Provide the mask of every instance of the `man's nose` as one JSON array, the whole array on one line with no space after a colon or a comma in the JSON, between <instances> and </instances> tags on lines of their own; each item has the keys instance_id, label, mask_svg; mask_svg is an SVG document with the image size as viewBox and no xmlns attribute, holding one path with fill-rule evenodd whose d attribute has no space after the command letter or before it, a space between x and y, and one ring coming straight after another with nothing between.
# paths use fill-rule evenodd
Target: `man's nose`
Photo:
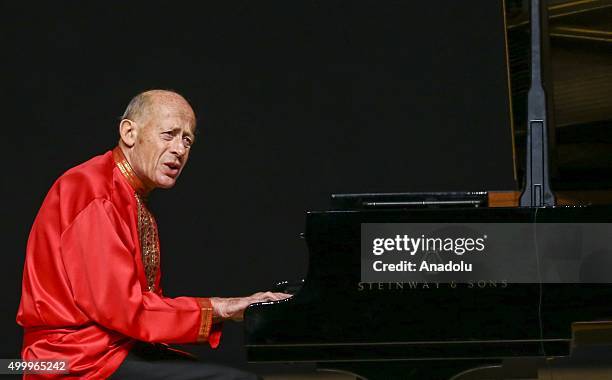
<instances>
[{"instance_id":1,"label":"man's nose","mask_svg":"<svg viewBox=\"0 0 612 380\"><path fill-rule=\"evenodd\" d=\"M186 150L186 148L183 142L183 139L179 136L173 140L172 147L172 153L176 154L177 156L181 157L185 154Z\"/></svg>"}]
</instances>

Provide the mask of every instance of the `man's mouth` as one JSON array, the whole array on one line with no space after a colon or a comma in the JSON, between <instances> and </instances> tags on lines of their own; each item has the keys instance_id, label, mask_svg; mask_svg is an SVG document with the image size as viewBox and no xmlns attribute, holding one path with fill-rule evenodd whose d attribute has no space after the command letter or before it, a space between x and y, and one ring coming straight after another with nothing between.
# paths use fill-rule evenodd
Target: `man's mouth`
<instances>
[{"instance_id":1,"label":"man's mouth","mask_svg":"<svg viewBox=\"0 0 612 380\"><path fill-rule=\"evenodd\" d=\"M176 177L178 174L180 170L180 164L171 162L167 163L164 163L165 168L166 166L165 174L166 174L172 177Z\"/></svg>"}]
</instances>

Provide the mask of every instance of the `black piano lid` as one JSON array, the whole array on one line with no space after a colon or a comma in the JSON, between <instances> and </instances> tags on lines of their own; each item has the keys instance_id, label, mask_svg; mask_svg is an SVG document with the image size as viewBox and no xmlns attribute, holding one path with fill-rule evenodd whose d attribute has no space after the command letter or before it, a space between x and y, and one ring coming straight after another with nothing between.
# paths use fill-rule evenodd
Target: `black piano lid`
<instances>
[{"instance_id":1,"label":"black piano lid","mask_svg":"<svg viewBox=\"0 0 612 380\"><path fill-rule=\"evenodd\" d=\"M550 71L548 75L552 85L549 89L552 101L549 107L551 112L549 137L551 172L551 185L553 190L581 190L608 189L612 188L612 100L612 4L607 0L580 1L548 0L549 23L548 34L550 41ZM525 155L525 128L527 121L527 94L529 87L529 51L530 42L528 4L526 0L505 1L506 11L508 55L512 109L512 126L514 138L514 160L517 184L521 185L524 179Z\"/></svg>"}]
</instances>

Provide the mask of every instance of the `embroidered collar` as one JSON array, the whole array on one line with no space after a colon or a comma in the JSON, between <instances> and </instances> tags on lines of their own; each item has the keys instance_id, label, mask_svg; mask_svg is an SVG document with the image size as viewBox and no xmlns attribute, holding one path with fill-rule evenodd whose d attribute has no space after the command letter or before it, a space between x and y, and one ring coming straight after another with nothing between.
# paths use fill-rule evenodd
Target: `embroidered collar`
<instances>
[{"instance_id":1,"label":"embroidered collar","mask_svg":"<svg viewBox=\"0 0 612 380\"><path fill-rule=\"evenodd\" d=\"M136 174L130 164L121 150L119 146L118 146L113 149L112 153L115 163L124 177L139 196L146 198L149 191L141 180Z\"/></svg>"}]
</instances>

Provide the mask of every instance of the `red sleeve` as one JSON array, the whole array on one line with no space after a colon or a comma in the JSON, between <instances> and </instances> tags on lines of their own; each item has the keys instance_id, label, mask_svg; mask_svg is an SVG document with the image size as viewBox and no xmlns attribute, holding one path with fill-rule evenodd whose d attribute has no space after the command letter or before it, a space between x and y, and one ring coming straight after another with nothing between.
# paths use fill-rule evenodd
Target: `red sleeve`
<instances>
[{"instance_id":1,"label":"red sleeve","mask_svg":"<svg viewBox=\"0 0 612 380\"><path fill-rule=\"evenodd\" d=\"M167 298L149 291L143 292L140 285L132 251L134 246L129 229L111 202L103 199L96 199L89 204L63 233L60 242L61 253L65 269L70 282L75 302L82 311L98 324L136 339L149 342L184 343L209 340L212 324L212 310L209 300L187 297ZM218 342L218 335L210 342L214 347Z\"/></svg>"}]
</instances>

